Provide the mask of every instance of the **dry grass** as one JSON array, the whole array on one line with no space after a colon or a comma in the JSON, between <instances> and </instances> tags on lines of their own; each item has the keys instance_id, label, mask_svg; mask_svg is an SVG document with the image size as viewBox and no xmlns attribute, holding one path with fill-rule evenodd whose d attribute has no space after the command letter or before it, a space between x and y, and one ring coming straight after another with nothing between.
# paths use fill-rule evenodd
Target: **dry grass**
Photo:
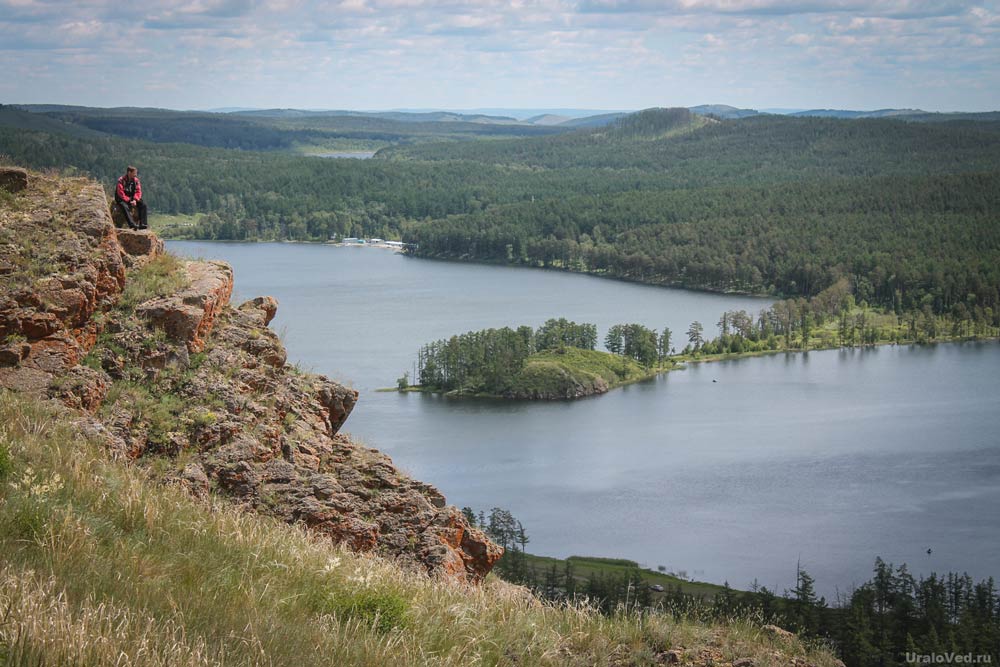
<instances>
[{"instance_id":1,"label":"dry grass","mask_svg":"<svg viewBox=\"0 0 1000 667\"><path fill-rule=\"evenodd\" d=\"M11 393L0 393L0 446L10 452L11 465L0 482L0 666L36 665L268 665L472 666L483 665L656 665L659 653L683 645L691 662L720 665L747 656L757 665L788 664L798 655L821 667L834 664L831 656L822 650L810 654L796 639L777 646L747 619L714 626L653 615L621 614L606 618L585 606L544 606L521 589L493 579L478 589L432 579L383 559L343 551L301 530L220 504L211 506L195 503L182 490L150 483L141 470L111 462L69 422L67 413Z\"/></svg>"}]
</instances>

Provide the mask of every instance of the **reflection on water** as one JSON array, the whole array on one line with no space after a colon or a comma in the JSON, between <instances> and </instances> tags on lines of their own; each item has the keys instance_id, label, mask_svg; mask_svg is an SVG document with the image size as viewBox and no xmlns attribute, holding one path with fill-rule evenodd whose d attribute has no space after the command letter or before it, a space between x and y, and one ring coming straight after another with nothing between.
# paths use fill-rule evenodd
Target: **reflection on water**
<instances>
[{"instance_id":1,"label":"reflection on water","mask_svg":"<svg viewBox=\"0 0 1000 667\"><path fill-rule=\"evenodd\" d=\"M909 564L915 572L965 570L978 577L1000 574L1000 438L1000 347L995 343L821 351L703 364L578 402L546 403L456 400L438 396L373 392L412 367L413 353L423 342L486 326L539 324L552 315L597 323L602 333L613 323L635 321L655 328L670 327L678 344L692 319L711 327L723 310L762 308L766 300L664 289L556 272L416 260L391 253L295 244L214 244L177 242L170 249L188 255L223 258L234 264L241 298L271 293L281 302L274 328L284 331L290 357L319 372L351 381L363 394L346 427L356 437L389 453L403 469L440 487L455 505L508 508L528 527L532 552L560 556L576 554L626 557L742 587L755 580L776 590L792 587L799 558L826 595L868 579L875 556Z\"/></svg>"}]
</instances>

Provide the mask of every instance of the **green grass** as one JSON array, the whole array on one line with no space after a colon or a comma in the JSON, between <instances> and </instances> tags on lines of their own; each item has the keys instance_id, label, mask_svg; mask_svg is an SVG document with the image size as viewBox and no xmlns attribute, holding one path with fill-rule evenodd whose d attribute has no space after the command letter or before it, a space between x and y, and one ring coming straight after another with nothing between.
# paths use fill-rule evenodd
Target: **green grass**
<instances>
[{"instance_id":1,"label":"green grass","mask_svg":"<svg viewBox=\"0 0 1000 667\"><path fill-rule=\"evenodd\" d=\"M528 357L523 368L511 382L513 398L567 397L567 392L583 389L583 396L650 378L673 367L645 368L634 360L602 351L566 347L560 350L550 350L536 353ZM420 385L410 385L403 389L397 387L376 389L378 391L408 393L437 393L441 390ZM494 394L471 394L454 391L448 395L499 398Z\"/></svg>"},{"instance_id":2,"label":"green grass","mask_svg":"<svg viewBox=\"0 0 1000 667\"><path fill-rule=\"evenodd\" d=\"M0 482L4 481L10 473L12 469L12 464L10 456L9 447L6 442L0 442Z\"/></svg>"},{"instance_id":3,"label":"green grass","mask_svg":"<svg viewBox=\"0 0 1000 667\"><path fill-rule=\"evenodd\" d=\"M610 386L614 386L648 377L650 372L632 359L627 359L621 356L598 350L586 350L568 347L560 351L546 351L533 354L528 360L528 365L536 363L557 363L574 372L601 377Z\"/></svg>"},{"instance_id":4,"label":"green grass","mask_svg":"<svg viewBox=\"0 0 1000 667\"><path fill-rule=\"evenodd\" d=\"M130 272L124 289L116 305L117 309L123 312L130 313L140 304L153 298L171 295L183 289L187 284L187 276L182 260L168 253L164 253L149 262L136 271Z\"/></svg>"},{"instance_id":5,"label":"green grass","mask_svg":"<svg viewBox=\"0 0 1000 667\"><path fill-rule=\"evenodd\" d=\"M655 372L644 368L633 360L601 351L568 347L563 349L540 352L528 357L526 364L513 382L513 394L520 397L565 396L570 392L582 388L584 394L600 393L604 390L651 377Z\"/></svg>"},{"instance_id":6,"label":"green grass","mask_svg":"<svg viewBox=\"0 0 1000 667\"><path fill-rule=\"evenodd\" d=\"M593 557L571 556L566 559L562 559L526 554L528 566L540 576L551 570L554 564L560 573L564 572L567 561L571 563L578 585L584 584L588 578L598 575L621 575L625 573L637 573L645 583L650 585L657 584L661 585L666 589L680 589L684 594L702 597L709 601L725 589L722 585L693 581L668 573L640 567L636 562L624 559ZM654 601L663 594L653 592L652 596Z\"/></svg>"},{"instance_id":7,"label":"green grass","mask_svg":"<svg viewBox=\"0 0 1000 667\"><path fill-rule=\"evenodd\" d=\"M199 221L203 214L170 214L156 213L150 212L148 219L150 229L159 235L168 238L183 237L187 231L194 227Z\"/></svg>"},{"instance_id":8,"label":"green grass","mask_svg":"<svg viewBox=\"0 0 1000 667\"><path fill-rule=\"evenodd\" d=\"M819 667L834 667L833 656L795 640L773 640L749 618L715 625L655 614L617 613L607 617L586 606L544 605L521 589L490 577L483 586L473 587L431 578L375 556L354 554L302 529L219 502L199 503L175 487L152 482L142 467L121 465L107 459L102 445L79 432L64 409L9 392L0 392L0 443L11 453L8 477L0 487L0 664L9 667L45 664L162 666L247 665L347 666L418 665L452 666L653 665L665 650L683 645L697 663L698 650L709 647L727 662L747 656L759 667L790 663L796 655Z\"/></svg>"}]
</instances>

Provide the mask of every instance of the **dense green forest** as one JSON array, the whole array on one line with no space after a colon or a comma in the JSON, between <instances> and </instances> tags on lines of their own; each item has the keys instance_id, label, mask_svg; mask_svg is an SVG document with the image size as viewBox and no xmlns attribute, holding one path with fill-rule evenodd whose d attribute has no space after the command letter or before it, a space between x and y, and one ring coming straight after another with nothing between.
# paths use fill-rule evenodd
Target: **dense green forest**
<instances>
[{"instance_id":1,"label":"dense green forest","mask_svg":"<svg viewBox=\"0 0 1000 667\"><path fill-rule=\"evenodd\" d=\"M799 568L794 588L780 592L754 584L748 592L728 587L679 583L654 592L650 585L662 578L630 560L570 557L557 566L555 559L540 559L525 552L531 539L521 522L505 509L493 508L488 515L465 507L463 513L506 549L494 571L503 578L529 587L540 596L558 601L586 596L605 613L613 614L622 609L653 609L682 616L716 619L752 616L761 624L774 624L830 645L849 667L883 667L911 665L921 662L920 656L950 653L963 656L971 654L973 663L989 664L1000 656L1000 598L993 578L976 582L967 574L949 573L914 576L905 564L896 567L877 557L870 580L830 601L816 593L816 580L805 570ZM579 563L588 564L586 572L580 571Z\"/></svg>"},{"instance_id":2,"label":"dense green forest","mask_svg":"<svg viewBox=\"0 0 1000 667\"><path fill-rule=\"evenodd\" d=\"M126 163L137 163L153 212L198 216L193 224L168 228L168 235L191 238L324 241L337 236L376 236L413 242L416 255L552 267L645 282L717 290L811 297L846 277L857 301L901 312L929 307L937 314L949 313L959 304L1000 312L1000 122L957 120L927 124L888 119L851 120L762 116L729 121L693 115L686 109L653 109L620 118L610 125L531 137L532 126L300 114L189 114L151 110L94 110L54 107L41 114L0 107L0 155L35 168L73 169L99 178L110 187ZM356 140L378 136L387 146L372 160L326 160L290 154L288 146L357 131Z\"/></svg>"},{"instance_id":3,"label":"dense green forest","mask_svg":"<svg viewBox=\"0 0 1000 667\"><path fill-rule=\"evenodd\" d=\"M562 318L549 320L535 330L531 326L508 327L469 332L427 344L418 351L416 369L421 387L430 390L517 397L526 396L525 385L549 384L543 376L553 375L560 379L573 380L580 375L585 382L593 382L589 368L576 368L572 362L582 360L579 355L566 355L567 348L577 351L594 351L597 344L597 327L592 324L580 324ZM548 352L559 353L557 358L544 355ZM404 378L399 388L406 388ZM552 387L558 395L558 387Z\"/></svg>"},{"instance_id":4,"label":"dense green forest","mask_svg":"<svg viewBox=\"0 0 1000 667\"><path fill-rule=\"evenodd\" d=\"M612 325L601 340L608 353L595 350L600 337L596 325L552 318L536 329L529 326L509 327L469 332L426 344L417 352L416 379L423 389L464 394L514 397L566 397L565 386L591 386L599 378L605 382L604 390L626 382L651 377L653 373L675 368L677 362L708 360L725 356L880 344L972 340L1000 336L1000 312L971 298L954 302L944 313L936 312L929 300L919 309L903 310L897 296L897 309L878 309L856 302L849 280L842 278L812 298L785 299L755 313L740 310L723 312L717 323L692 322L686 332L674 332L665 327L660 331L633 322ZM705 324L718 326L719 336L705 336ZM405 374L399 381L399 389L408 389L410 378ZM621 362L605 359L614 354Z\"/></svg>"}]
</instances>

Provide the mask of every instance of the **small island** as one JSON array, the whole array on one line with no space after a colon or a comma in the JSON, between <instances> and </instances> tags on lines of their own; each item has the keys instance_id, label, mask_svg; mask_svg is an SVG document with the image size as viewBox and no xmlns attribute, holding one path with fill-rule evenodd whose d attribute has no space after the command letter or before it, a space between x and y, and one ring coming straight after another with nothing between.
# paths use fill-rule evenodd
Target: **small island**
<instances>
[{"instance_id":1,"label":"small island","mask_svg":"<svg viewBox=\"0 0 1000 667\"><path fill-rule=\"evenodd\" d=\"M687 343L679 352L672 347L673 332L665 326L661 333L640 324L620 324L610 327L603 341L606 352L597 350L597 326L552 318L536 330L526 326L469 332L425 345L419 352L415 372L419 383L413 386L408 373L398 379L396 388L382 390L444 393L448 395L538 400L574 399L602 393L619 386L651 378L661 373L684 368L686 363L702 363L781 353L798 353L812 350L988 340L1000 337L994 310L958 302L948 314L936 315L928 304L918 311L880 309L854 299L848 279L843 278L813 298L780 300L755 315L742 310L724 312L717 323L719 335L707 340L703 324L694 320L685 333Z\"/></svg>"},{"instance_id":2,"label":"small island","mask_svg":"<svg viewBox=\"0 0 1000 667\"><path fill-rule=\"evenodd\" d=\"M603 393L615 387L649 378L671 366L669 328L662 335L639 324L616 325L609 332L604 344L613 352L597 351L597 328L594 324L574 322L562 318L549 320L536 330L529 326L509 327L469 332L425 345L418 353L417 370L419 384L411 385L407 373L397 381L399 391L439 392L451 395L537 400L573 399Z\"/></svg>"}]
</instances>

